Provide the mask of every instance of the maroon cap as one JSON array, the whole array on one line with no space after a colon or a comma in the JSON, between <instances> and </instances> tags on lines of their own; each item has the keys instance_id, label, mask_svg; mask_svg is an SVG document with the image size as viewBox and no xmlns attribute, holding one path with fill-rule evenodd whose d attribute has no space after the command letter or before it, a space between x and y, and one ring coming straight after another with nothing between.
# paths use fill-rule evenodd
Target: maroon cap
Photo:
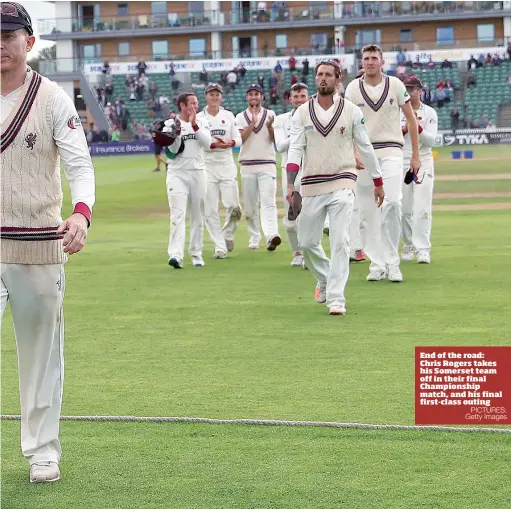
<instances>
[{"instance_id":1,"label":"maroon cap","mask_svg":"<svg viewBox=\"0 0 511 509\"><path fill-rule=\"evenodd\" d=\"M0 6L1 30L6 31L12 31L20 29L25 29L31 35L33 35L32 21L28 13L22 5L12 2L1 2Z\"/></svg>"},{"instance_id":2,"label":"maroon cap","mask_svg":"<svg viewBox=\"0 0 511 509\"><path fill-rule=\"evenodd\" d=\"M420 80L417 76L413 75L412 76L406 77L403 82L405 86L405 87L422 89L422 84Z\"/></svg>"}]
</instances>

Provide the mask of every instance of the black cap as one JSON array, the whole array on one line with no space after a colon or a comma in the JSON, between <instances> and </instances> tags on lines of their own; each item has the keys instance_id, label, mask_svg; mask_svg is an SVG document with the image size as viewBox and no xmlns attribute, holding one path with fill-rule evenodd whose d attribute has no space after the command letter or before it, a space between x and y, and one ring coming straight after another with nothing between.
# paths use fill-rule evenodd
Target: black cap
<instances>
[{"instance_id":1,"label":"black cap","mask_svg":"<svg viewBox=\"0 0 511 509\"><path fill-rule=\"evenodd\" d=\"M253 91L257 91L263 95L264 95L264 92L261 86L258 84L252 83L254 84L249 85L246 92L248 95L248 92Z\"/></svg>"},{"instance_id":2,"label":"black cap","mask_svg":"<svg viewBox=\"0 0 511 509\"><path fill-rule=\"evenodd\" d=\"M33 35L32 21L28 13L22 5L12 2L0 2L1 30L10 31L21 29L26 29L29 35Z\"/></svg>"}]
</instances>

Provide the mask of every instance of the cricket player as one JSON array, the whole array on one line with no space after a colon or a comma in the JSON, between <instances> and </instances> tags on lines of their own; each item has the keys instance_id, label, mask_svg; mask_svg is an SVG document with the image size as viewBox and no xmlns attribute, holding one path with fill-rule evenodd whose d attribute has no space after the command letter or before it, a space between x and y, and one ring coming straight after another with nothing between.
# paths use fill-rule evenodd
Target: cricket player
<instances>
[{"instance_id":1,"label":"cricket player","mask_svg":"<svg viewBox=\"0 0 511 509\"><path fill-rule=\"evenodd\" d=\"M206 192L206 176L204 158L204 151L210 147L211 139L209 127L206 120L197 118L198 100L194 93L184 93L177 97L177 105L179 109L178 119L180 126L173 143L167 147L166 152L168 159L166 180L170 213L170 235L168 249L169 265L176 269L182 268L184 255L187 206L190 205L190 230L189 253L194 267L204 267L203 252L204 215Z\"/></svg>"},{"instance_id":2,"label":"cricket player","mask_svg":"<svg viewBox=\"0 0 511 509\"><path fill-rule=\"evenodd\" d=\"M277 184L276 179L276 157L274 145L274 133L273 124L275 117L275 113L262 107L263 89L257 84L251 84L247 89L247 96L248 108L236 116L236 125L241 134L242 142L239 158L241 170L245 213L247 218L249 235L249 249L258 249L261 238L259 222L259 205L261 224L268 251L273 251L282 243L278 230L278 217L276 199Z\"/></svg>"},{"instance_id":3,"label":"cricket player","mask_svg":"<svg viewBox=\"0 0 511 509\"><path fill-rule=\"evenodd\" d=\"M300 193L303 198L301 211L298 217L298 240L304 256L306 265L317 281L314 297L318 303L326 303L330 315L342 315L347 314L344 291L349 275L349 230L354 200L354 192L357 174L353 143L357 148L367 172L373 180L373 193L377 207L382 204L384 197L382 174L368 135L361 109L338 95L334 96L336 80L340 75L340 67L333 60L323 60L316 67L317 97L300 106L291 119L291 137L286 170L288 179L287 196L289 203L295 203L295 182L298 172L302 168ZM331 262L327 257L321 244L323 226L327 214L330 220L330 234Z\"/></svg>"},{"instance_id":4,"label":"cricket player","mask_svg":"<svg viewBox=\"0 0 511 509\"><path fill-rule=\"evenodd\" d=\"M369 136L377 155L383 176L385 189L385 200L380 211L374 202L371 175L361 169L357 183L357 198L361 224L361 233L364 252L371 261L367 281L378 281L387 278L393 282L401 282L403 278L400 268L399 245L401 234L402 179L403 151L404 140L401 128L401 109L406 119L409 127L411 149L410 166L415 174L419 171L420 164L417 122L410 104L410 97L403 83L397 78L383 74L382 70L384 63L381 49L375 45L370 45L363 48L362 53L363 76L350 82L346 90L345 98L360 107L366 120Z\"/></svg>"},{"instance_id":5,"label":"cricket player","mask_svg":"<svg viewBox=\"0 0 511 509\"><path fill-rule=\"evenodd\" d=\"M223 96L223 88L217 84L211 84L206 87L205 92L207 106L204 110L198 113L197 117L209 125L212 143L204 152L207 180L207 189L205 205L205 223L215 248L214 259L224 259L230 251L234 250L234 235L242 213L239 200L237 169L233 156L232 147L241 147L241 136L235 125L235 118L232 112L221 107ZM221 228L218 210L219 206L219 196L227 212L224 226Z\"/></svg>"},{"instance_id":6,"label":"cricket player","mask_svg":"<svg viewBox=\"0 0 511 509\"><path fill-rule=\"evenodd\" d=\"M21 448L30 465L30 483L57 482L60 476L61 445L59 439L59 426L63 389L63 353L64 333L63 302L66 284L64 266L68 256L81 251L85 244L95 198L95 183L94 170L83 129L73 101L62 88L27 67L27 57L35 42L31 19L24 7L16 3L2 2L0 6L1 22L1 159L1 316L10 302L17 347L21 414ZM61 218L62 194L60 164L61 158L70 187L73 212L65 221Z\"/></svg>"},{"instance_id":7,"label":"cricket player","mask_svg":"<svg viewBox=\"0 0 511 509\"><path fill-rule=\"evenodd\" d=\"M282 185L284 200L284 204L287 204L287 176L286 172L287 156L290 141L290 137L291 118L298 107L308 101L308 86L303 83L296 83L290 89L290 99L292 107L291 111L277 116L274 125L275 142L277 151L281 153ZM293 255L291 266L296 267L302 267L304 263L302 254L299 247L296 221L290 221L285 213L283 221L284 226ZM298 176L295 181L296 190L299 190L300 177Z\"/></svg>"},{"instance_id":8,"label":"cricket player","mask_svg":"<svg viewBox=\"0 0 511 509\"><path fill-rule=\"evenodd\" d=\"M415 75L405 79L404 83L411 98L411 105L416 115L419 135L419 151L421 162L421 167L416 180L408 184L403 183L403 205L402 228L404 243L401 259L405 261L412 261L416 257L418 263L430 264L433 189L434 183L434 162L432 150L438 131L438 120L436 111L420 101L422 89L422 83ZM410 159L412 154L410 136L406 119L402 113L401 121L405 141L404 152L404 175L408 172L410 165Z\"/></svg>"}]
</instances>

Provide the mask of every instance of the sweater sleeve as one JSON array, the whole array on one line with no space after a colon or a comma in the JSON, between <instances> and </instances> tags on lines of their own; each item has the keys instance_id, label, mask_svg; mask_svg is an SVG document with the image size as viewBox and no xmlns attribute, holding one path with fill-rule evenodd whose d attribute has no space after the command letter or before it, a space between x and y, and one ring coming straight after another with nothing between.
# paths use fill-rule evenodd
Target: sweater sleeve
<instances>
[{"instance_id":1,"label":"sweater sleeve","mask_svg":"<svg viewBox=\"0 0 511 509\"><path fill-rule=\"evenodd\" d=\"M299 110L291 117L291 128L289 142L288 158L287 167L292 171L296 171L300 167L306 143L305 129Z\"/></svg>"},{"instance_id":2,"label":"sweater sleeve","mask_svg":"<svg viewBox=\"0 0 511 509\"><path fill-rule=\"evenodd\" d=\"M210 133L209 124L205 119L201 120L198 120L196 126L192 126L192 127L196 134L197 140L202 148L206 149L209 148L212 142Z\"/></svg>"},{"instance_id":3,"label":"sweater sleeve","mask_svg":"<svg viewBox=\"0 0 511 509\"><path fill-rule=\"evenodd\" d=\"M73 101L60 86L55 95L52 110L53 136L63 163L66 178L70 186L72 204L75 212L83 214L90 223L93 206L95 202L95 177L93 164L83 129Z\"/></svg>"},{"instance_id":4,"label":"sweater sleeve","mask_svg":"<svg viewBox=\"0 0 511 509\"><path fill-rule=\"evenodd\" d=\"M274 131L276 149L280 154L288 151L290 143L290 139L287 135L285 128L284 122L282 118L277 117L275 120Z\"/></svg>"},{"instance_id":5,"label":"sweater sleeve","mask_svg":"<svg viewBox=\"0 0 511 509\"><path fill-rule=\"evenodd\" d=\"M375 186L379 186L383 185L381 168L371 143L369 137L365 124L365 120L359 107L354 106L353 121L353 131L354 141L365 168L363 171L368 171L370 174Z\"/></svg>"},{"instance_id":6,"label":"sweater sleeve","mask_svg":"<svg viewBox=\"0 0 511 509\"><path fill-rule=\"evenodd\" d=\"M436 111L432 108L427 110L428 113L424 127L421 125L419 125L419 139L422 147L426 148L430 148L434 146L435 142L438 132L438 117Z\"/></svg>"}]
</instances>

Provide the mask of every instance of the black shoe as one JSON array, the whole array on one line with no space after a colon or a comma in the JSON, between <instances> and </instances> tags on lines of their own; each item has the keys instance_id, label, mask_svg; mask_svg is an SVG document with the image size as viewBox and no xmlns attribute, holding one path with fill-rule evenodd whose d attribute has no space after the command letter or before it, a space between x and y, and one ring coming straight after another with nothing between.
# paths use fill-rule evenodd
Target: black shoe
<instances>
[{"instance_id":1,"label":"black shoe","mask_svg":"<svg viewBox=\"0 0 511 509\"><path fill-rule=\"evenodd\" d=\"M160 169L158 168L156 168L151 171L153 172L160 172Z\"/></svg>"}]
</instances>

